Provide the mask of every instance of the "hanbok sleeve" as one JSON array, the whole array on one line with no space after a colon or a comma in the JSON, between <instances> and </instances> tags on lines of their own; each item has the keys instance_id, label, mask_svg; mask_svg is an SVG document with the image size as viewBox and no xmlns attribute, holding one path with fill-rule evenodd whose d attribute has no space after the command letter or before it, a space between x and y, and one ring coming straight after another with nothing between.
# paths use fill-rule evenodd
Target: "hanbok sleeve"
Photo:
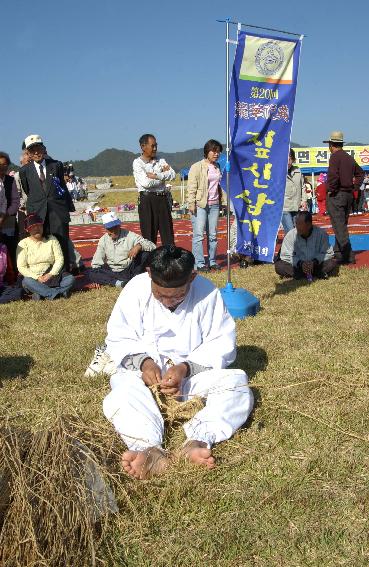
<instances>
[{"instance_id":1,"label":"hanbok sleeve","mask_svg":"<svg viewBox=\"0 0 369 567\"><path fill-rule=\"evenodd\" d=\"M138 353L146 353L148 347L142 340L143 331L141 298L137 295L137 276L134 283L132 279L125 287L121 293L113 309L107 325L106 350L117 366L120 365L123 359L130 355L134 355Z\"/></svg>"},{"instance_id":2,"label":"hanbok sleeve","mask_svg":"<svg viewBox=\"0 0 369 567\"><path fill-rule=\"evenodd\" d=\"M235 323L225 306L219 290L215 289L203 302L200 311L199 323L201 327L202 343L188 355L188 361L210 368L220 369L228 366L236 359L236 342Z\"/></svg>"}]
</instances>

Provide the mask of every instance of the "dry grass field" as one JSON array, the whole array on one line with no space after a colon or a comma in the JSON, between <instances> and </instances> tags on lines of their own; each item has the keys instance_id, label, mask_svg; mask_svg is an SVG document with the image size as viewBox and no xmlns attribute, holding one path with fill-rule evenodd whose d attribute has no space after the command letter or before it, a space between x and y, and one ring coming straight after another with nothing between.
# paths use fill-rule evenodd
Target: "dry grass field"
<instances>
[{"instance_id":1,"label":"dry grass field","mask_svg":"<svg viewBox=\"0 0 369 567\"><path fill-rule=\"evenodd\" d=\"M125 188L133 188L135 187L135 183L133 175L129 176L113 176L111 177L112 183L114 188L120 189ZM181 182L179 174L177 174L175 179L172 183L172 185L180 185Z\"/></svg>"},{"instance_id":2,"label":"dry grass field","mask_svg":"<svg viewBox=\"0 0 369 567\"><path fill-rule=\"evenodd\" d=\"M120 205L126 203L137 203L138 195L137 191L118 191L110 191L105 193L99 201L99 206L103 207L107 207ZM181 191L175 188L172 192L173 199L180 202L181 198Z\"/></svg>"},{"instance_id":3,"label":"dry grass field","mask_svg":"<svg viewBox=\"0 0 369 567\"><path fill-rule=\"evenodd\" d=\"M112 288L73 294L69 300L19 303L1 306L0 401L1 423L16 431L44 434L50 430L46 459L29 458L28 465L15 464L12 499L0 537L1 566L45 566L210 567L366 567L369 563L369 490L369 442L368 269L342 269L339 277L313 283L280 281L270 265L234 272L234 284L248 289L261 299L262 310L256 317L237 322L239 355L236 364L247 371L257 401L250 421L231 440L216 447L217 468L209 472L176 462L162 478L139 482L126 477L119 470L119 454L123 447L102 413L102 401L109 389L107 376L85 379L83 374L97 344L104 340L107 319L119 292ZM89 446L117 499L119 512L90 527L77 515L79 492L67 483L69 462L60 439L60 419L73 421L73 435ZM184 440L180 424L169 427L165 446L174 447ZM12 462L13 454L0 444L0 478L5 462ZM30 489L25 479L37 470L41 481ZM211 276L216 285L224 286L224 273ZM47 523L47 543L36 541Z\"/></svg>"}]
</instances>

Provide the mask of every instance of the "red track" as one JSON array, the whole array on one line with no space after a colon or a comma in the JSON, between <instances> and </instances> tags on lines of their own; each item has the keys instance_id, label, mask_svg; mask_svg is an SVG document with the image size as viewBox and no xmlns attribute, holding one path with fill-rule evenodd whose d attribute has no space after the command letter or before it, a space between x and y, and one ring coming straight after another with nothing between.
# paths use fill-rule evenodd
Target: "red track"
<instances>
[{"instance_id":1,"label":"red track","mask_svg":"<svg viewBox=\"0 0 369 567\"><path fill-rule=\"evenodd\" d=\"M70 236L85 262L88 265L96 248L96 241L101 237L104 232L102 224L88 224L84 225L70 226ZM175 240L177 244L187 249L191 249L191 245L192 229L190 220L174 220ZM350 234L369 234L369 214L358 216L352 216L349 220L349 228ZM219 222L218 229L218 259L221 265L226 266L226 221L223 217ZM333 234L329 216L314 215L314 223L324 228L329 234ZM369 251L356 252L356 264L352 267L369 266ZM129 230L139 233L140 231L138 222L132 222L125 225ZM283 236L281 232L279 236L281 240Z\"/></svg>"}]
</instances>

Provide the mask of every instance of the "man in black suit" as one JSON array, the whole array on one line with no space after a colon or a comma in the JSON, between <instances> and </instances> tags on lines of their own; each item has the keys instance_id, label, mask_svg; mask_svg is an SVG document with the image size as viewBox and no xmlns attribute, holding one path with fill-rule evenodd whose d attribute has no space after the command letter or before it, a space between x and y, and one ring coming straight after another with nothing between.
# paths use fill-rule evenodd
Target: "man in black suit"
<instances>
[{"instance_id":1,"label":"man in black suit","mask_svg":"<svg viewBox=\"0 0 369 567\"><path fill-rule=\"evenodd\" d=\"M75 209L64 180L64 169L62 163L47 156L46 150L40 135L29 135L25 140L25 146L32 161L20 168L20 178L24 192L27 194L27 214L35 213L43 219L44 235L54 235L59 240L64 256L64 269L69 271L69 255L68 250L70 211L74 211Z\"/></svg>"}]
</instances>

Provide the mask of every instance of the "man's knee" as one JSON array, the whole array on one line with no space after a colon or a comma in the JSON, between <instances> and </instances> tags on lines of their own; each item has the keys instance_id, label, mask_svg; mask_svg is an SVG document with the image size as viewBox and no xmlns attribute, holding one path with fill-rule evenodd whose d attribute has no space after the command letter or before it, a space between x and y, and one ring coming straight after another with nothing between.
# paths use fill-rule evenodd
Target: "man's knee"
<instances>
[{"instance_id":1,"label":"man's knee","mask_svg":"<svg viewBox=\"0 0 369 567\"><path fill-rule=\"evenodd\" d=\"M216 387L220 386L230 388L232 389L240 387L244 387L248 385L248 378L246 373L241 369L223 369L221 370L214 370L206 371L209 375L209 381Z\"/></svg>"},{"instance_id":2,"label":"man's knee","mask_svg":"<svg viewBox=\"0 0 369 567\"><path fill-rule=\"evenodd\" d=\"M290 277L290 278L294 277L294 273L293 266L287 262L282 260L277 260L274 265L276 273L280 276L283 277Z\"/></svg>"}]
</instances>

